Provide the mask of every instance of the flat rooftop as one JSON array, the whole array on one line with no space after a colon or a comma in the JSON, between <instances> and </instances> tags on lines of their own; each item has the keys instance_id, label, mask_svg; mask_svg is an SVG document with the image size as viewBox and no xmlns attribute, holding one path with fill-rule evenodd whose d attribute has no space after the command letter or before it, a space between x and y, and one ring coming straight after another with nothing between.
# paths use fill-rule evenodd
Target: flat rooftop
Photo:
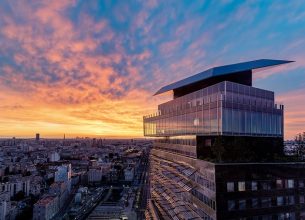
<instances>
[{"instance_id":1,"label":"flat rooftop","mask_svg":"<svg viewBox=\"0 0 305 220\"><path fill-rule=\"evenodd\" d=\"M52 202L56 197L57 196L46 195L48 196L44 197L37 201L38 202L34 205L40 205L44 206Z\"/></svg>"}]
</instances>

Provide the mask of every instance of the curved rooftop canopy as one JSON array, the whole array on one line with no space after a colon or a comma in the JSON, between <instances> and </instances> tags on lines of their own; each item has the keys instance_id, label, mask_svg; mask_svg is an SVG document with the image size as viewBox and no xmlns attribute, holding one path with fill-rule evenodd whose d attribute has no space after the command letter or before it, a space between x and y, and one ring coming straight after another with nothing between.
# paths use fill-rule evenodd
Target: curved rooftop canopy
<instances>
[{"instance_id":1,"label":"curved rooftop canopy","mask_svg":"<svg viewBox=\"0 0 305 220\"><path fill-rule=\"evenodd\" d=\"M215 67L209 69L189 77L173 83L165 86L158 90L154 95L161 94L172 90L176 91L187 90L191 87L194 86L198 87L198 84L212 84L217 79L224 81L225 80L231 81L231 80L245 84L252 85L252 70L266 68L284 64L289 63L294 61L281 60L265 59L260 59L258 60L250 61L233 64Z\"/></svg>"}]
</instances>

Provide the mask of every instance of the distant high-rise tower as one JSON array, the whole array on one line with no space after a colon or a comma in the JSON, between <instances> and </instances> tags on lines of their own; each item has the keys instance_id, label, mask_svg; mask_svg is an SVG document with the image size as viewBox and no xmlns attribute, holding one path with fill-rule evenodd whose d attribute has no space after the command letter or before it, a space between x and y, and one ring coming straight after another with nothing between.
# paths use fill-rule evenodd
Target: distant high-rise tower
<instances>
[{"instance_id":1,"label":"distant high-rise tower","mask_svg":"<svg viewBox=\"0 0 305 220\"><path fill-rule=\"evenodd\" d=\"M40 139L40 134L38 133L36 133L36 141L39 141Z\"/></svg>"},{"instance_id":2,"label":"distant high-rise tower","mask_svg":"<svg viewBox=\"0 0 305 220\"><path fill-rule=\"evenodd\" d=\"M289 162L283 153L284 117L284 106L275 103L274 92L252 87L252 74L256 70L290 62L288 61L265 59L212 68L198 74L161 88L155 95L173 90L173 100L169 101L158 106L158 112L144 117L144 135L154 137L154 142L150 157L150 197L146 214L146 219L204 220L235 220L239 219L252 220L305 219L305 162Z\"/></svg>"}]
</instances>

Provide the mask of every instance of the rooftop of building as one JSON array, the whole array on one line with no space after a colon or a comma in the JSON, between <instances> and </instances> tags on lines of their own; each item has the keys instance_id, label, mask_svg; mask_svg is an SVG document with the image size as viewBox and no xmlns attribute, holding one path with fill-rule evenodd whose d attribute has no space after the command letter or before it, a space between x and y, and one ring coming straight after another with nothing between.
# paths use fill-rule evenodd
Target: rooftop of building
<instances>
[{"instance_id":1,"label":"rooftop of building","mask_svg":"<svg viewBox=\"0 0 305 220\"><path fill-rule=\"evenodd\" d=\"M220 81L232 81L247 85L252 85L252 70L259 70L269 68L280 65L289 63L295 61L282 60L264 59L256 60L215 67L211 68L199 73L194 75L170 84L163 87L156 92L155 95L161 94L170 91L174 91L174 96L180 96L186 94L190 91L191 92L198 88L200 89L207 86L211 85Z\"/></svg>"},{"instance_id":2,"label":"rooftop of building","mask_svg":"<svg viewBox=\"0 0 305 220\"><path fill-rule=\"evenodd\" d=\"M66 182L62 181L58 181L53 183L50 185L50 188L56 187L60 187L66 184Z\"/></svg>"},{"instance_id":3,"label":"rooftop of building","mask_svg":"<svg viewBox=\"0 0 305 220\"><path fill-rule=\"evenodd\" d=\"M44 197L37 201L36 205L42 205L44 206L52 202L56 197L57 196L48 195Z\"/></svg>"}]
</instances>

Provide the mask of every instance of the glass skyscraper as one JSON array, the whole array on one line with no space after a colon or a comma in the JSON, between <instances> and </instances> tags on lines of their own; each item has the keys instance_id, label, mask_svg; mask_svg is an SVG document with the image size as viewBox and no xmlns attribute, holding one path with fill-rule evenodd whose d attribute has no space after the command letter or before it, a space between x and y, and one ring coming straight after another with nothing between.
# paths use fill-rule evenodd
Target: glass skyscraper
<instances>
[{"instance_id":1,"label":"glass skyscraper","mask_svg":"<svg viewBox=\"0 0 305 220\"><path fill-rule=\"evenodd\" d=\"M156 113L144 117L144 135L155 139L150 158L150 198L146 214L146 219L285 219L305 219L304 193L305 169L305 164L301 162L281 162L279 158L283 158L284 106L275 102L274 92L252 87L252 74L259 69L288 63L291 61L275 60L256 60L247 62L213 68L166 86L157 91L156 95L169 91L173 91L173 100L159 105Z\"/></svg>"},{"instance_id":2,"label":"glass skyscraper","mask_svg":"<svg viewBox=\"0 0 305 220\"><path fill-rule=\"evenodd\" d=\"M159 105L157 113L144 118L144 131L146 136L157 136L190 135L219 135L258 136L279 137L283 137L283 106L279 105L274 102L274 93L270 91L264 90L233 82L227 81L223 81L175 99L163 104Z\"/></svg>"}]
</instances>

